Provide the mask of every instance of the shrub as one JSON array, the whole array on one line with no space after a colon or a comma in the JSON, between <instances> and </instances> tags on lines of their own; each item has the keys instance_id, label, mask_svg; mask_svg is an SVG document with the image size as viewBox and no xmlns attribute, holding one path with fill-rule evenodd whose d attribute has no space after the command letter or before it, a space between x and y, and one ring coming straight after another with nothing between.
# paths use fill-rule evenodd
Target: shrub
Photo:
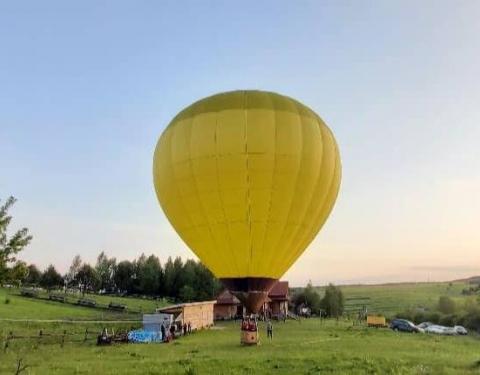
<instances>
[{"instance_id":1,"label":"shrub","mask_svg":"<svg viewBox=\"0 0 480 375\"><path fill-rule=\"evenodd\" d=\"M439 324L441 318L441 314L437 312L431 312L425 315L425 321L427 321L435 324Z\"/></svg>"},{"instance_id":2,"label":"shrub","mask_svg":"<svg viewBox=\"0 0 480 375\"><path fill-rule=\"evenodd\" d=\"M427 314L424 312L416 312L413 317L413 322L417 324L427 321L428 319L426 318Z\"/></svg>"},{"instance_id":3,"label":"shrub","mask_svg":"<svg viewBox=\"0 0 480 375\"><path fill-rule=\"evenodd\" d=\"M462 321L464 326L469 329L475 331L480 332L480 313L472 313L464 316Z\"/></svg>"},{"instance_id":4,"label":"shrub","mask_svg":"<svg viewBox=\"0 0 480 375\"><path fill-rule=\"evenodd\" d=\"M11 303L10 302L10 298L9 297L5 297L4 303L7 304Z\"/></svg>"},{"instance_id":5,"label":"shrub","mask_svg":"<svg viewBox=\"0 0 480 375\"><path fill-rule=\"evenodd\" d=\"M466 298L464 305L464 309L467 313L471 314L472 313L476 313L480 311L478 304L478 302L473 298L468 298L467 300Z\"/></svg>"},{"instance_id":6,"label":"shrub","mask_svg":"<svg viewBox=\"0 0 480 375\"><path fill-rule=\"evenodd\" d=\"M395 318L402 319L411 320L409 321L414 321L414 312L410 310L405 310L405 311L395 314Z\"/></svg>"},{"instance_id":7,"label":"shrub","mask_svg":"<svg viewBox=\"0 0 480 375\"><path fill-rule=\"evenodd\" d=\"M439 298L438 305L438 310L443 313L446 314L451 314L455 312L456 306L455 301L449 297L447 296L442 296Z\"/></svg>"},{"instance_id":8,"label":"shrub","mask_svg":"<svg viewBox=\"0 0 480 375\"><path fill-rule=\"evenodd\" d=\"M458 318L456 315L444 315L446 316L442 316L439 321L440 324L446 326L453 326L457 324Z\"/></svg>"}]
</instances>

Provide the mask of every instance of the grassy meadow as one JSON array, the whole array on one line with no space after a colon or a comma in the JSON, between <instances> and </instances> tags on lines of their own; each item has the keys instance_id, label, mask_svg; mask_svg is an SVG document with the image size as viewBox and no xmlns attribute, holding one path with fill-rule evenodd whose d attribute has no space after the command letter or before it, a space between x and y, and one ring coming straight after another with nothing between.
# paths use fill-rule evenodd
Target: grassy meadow
<instances>
[{"instance_id":1,"label":"grassy meadow","mask_svg":"<svg viewBox=\"0 0 480 375\"><path fill-rule=\"evenodd\" d=\"M91 320L132 319L132 316L140 317L140 312L149 313L154 312L156 308L168 305L167 301L163 300L155 300L143 298L120 297L90 294L86 294L84 298L96 301L99 306L107 306L110 302L127 305L127 312L118 312L102 309L98 309L73 305L69 303L63 303L41 299L23 297L19 295L19 291L14 289L10 291L0 288L0 318L21 319L50 319ZM79 294L66 294L68 300L73 302L83 297ZM47 292L40 292L39 297L44 298L48 298ZM9 299L9 304L4 303L7 298Z\"/></svg>"},{"instance_id":2,"label":"grassy meadow","mask_svg":"<svg viewBox=\"0 0 480 375\"><path fill-rule=\"evenodd\" d=\"M19 357L29 366L26 373L33 374L86 374L94 372L105 374L304 374L330 373L335 374L456 374L480 373L480 354L478 350L480 342L477 337L445 337L415 334L396 333L387 329L372 329L352 325L348 322L323 321L311 318L300 322L275 323L274 328L274 340L270 342L264 338L258 347L240 347L238 323L228 322L218 324L215 329L201 331L167 344L118 344L107 347L96 347L94 341L67 343L62 347L58 342L40 344L34 339L14 342L1 356L0 373L12 373ZM260 331L264 334L264 326L260 325Z\"/></svg>"},{"instance_id":3,"label":"grassy meadow","mask_svg":"<svg viewBox=\"0 0 480 375\"><path fill-rule=\"evenodd\" d=\"M6 305L7 292L0 289L0 374L14 374L18 359L28 366L23 374L87 374L95 371L102 374L353 374L480 374L480 338L476 333L465 337L454 337L401 333L355 325L350 321L321 320L316 318L274 323L274 341L266 341L264 324L259 325L263 342L257 347L242 347L239 343L239 326L233 322L218 322L214 329L197 332L168 344L117 344L106 347L96 347L95 336L104 326L118 330L140 327L140 322L117 321L131 319L133 315L10 295ZM433 283L429 284L398 284L374 286L342 286L346 298L370 296L371 304L386 306L389 302L393 309L435 303L439 295L449 294L452 298L461 299L462 284ZM149 302L154 309L157 302L126 298L134 307ZM5 351L5 339L10 331L24 339L10 340ZM59 320L82 321L69 323L62 321L46 322L40 320ZM111 320L111 324L94 322L97 320ZM27 322L1 319L32 319ZM67 332L63 345L61 335ZM87 328L89 333L85 341L84 333ZM39 338L39 330L43 330L43 336ZM109 297L96 296L102 300Z\"/></svg>"},{"instance_id":4,"label":"grassy meadow","mask_svg":"<svg viewBox=\"0 0 480 375\"><path fill-rule=\"evenodd\" d=\"M359 309L364 305L367 306L369 312L382 314L389 317L401 311L414 308L424 308L429 309L434 307L438 302L439 296L450 296L459 306L469 297L462 294L462 290L471 286L467 282L461 281L454 282L407 283L372 285L352 285L340 286L345 297L345 311L355 311ZM318 287L318 291L323 295L324 287Z\"/></svg>"}]
</instances>

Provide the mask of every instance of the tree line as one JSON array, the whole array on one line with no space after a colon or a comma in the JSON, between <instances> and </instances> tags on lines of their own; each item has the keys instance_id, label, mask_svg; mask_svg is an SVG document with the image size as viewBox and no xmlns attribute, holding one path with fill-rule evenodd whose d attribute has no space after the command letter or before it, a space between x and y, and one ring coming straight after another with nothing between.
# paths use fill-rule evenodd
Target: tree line
<instances>
[{"instance_id":1,"label":"tree line","mask_svg":"<svg viewBox=\"0 0 480 375\"><path fill-rule=\"evenodd\" d=\"M169 257L163 266L157 256L153 255L147 256L143 254L133 261L124 260L117 263L116 258L110 258L102 251L93 266L83 261L79 255L75 256L67 273L63 276L50 264L42 273L35 264L26 265L23 261L18 261L13 268L23 268L25 272L17 272L15 284L26 286L40 286L48 290L59 289L74 291L79 291L83 294L88 293L102 293L128 295L143 295L155 297L166 297L176 301L186 302L213 299L218 294L220 287L218 280L212 274L201 262L190 259L184 262L179 256L174 259Z\"/></svg>"},{"instance_id":2,"label":"tree line","mask_svg":"<svg viewBox=\"0 0 480 375\"><path fill-rule=\"evenodd\" d=\"M9 197L0 207L0 285L7 284L18 286L40 286L48 290L63 288L67 290L78 290L84 294L90 292L115 293L127 295L142 295L160 297L166 297L178 301L194 301L212 299L216 296L220 288L219 282L213 275L202 263L190 259L184 262L179 256L174 259L169 257L163 267L159 258L154 255L147 256L143 254L133 261L126 260L118 261L112 257L108 257L104 251L100 253L94 265L84 262L79 255L75 256L67 273L62 276L52 264L42 271L34 264L28 265L21 260L17 260L16 255L28 245L32 239L27 228L22 228L9 237L6 233L12 218L7 212L15 202L15 198Z\"/></svg>"},{"instance_id":3,"label":"tree line","mask_svg":"<svg viewBox=\"0 0 480 375\"><path fill-rule=\"evenodd\" d=\"M292 298L292 302L297 312L302 314L302 309L307 308L310 314L321 316L333 317L338 318L344 313L344 298L343 293L339 287L332 284L330 284L324 289L326 290L322 298L314 286L309 282L306 287L296 292Z\"/></svg>"}]
</instances>

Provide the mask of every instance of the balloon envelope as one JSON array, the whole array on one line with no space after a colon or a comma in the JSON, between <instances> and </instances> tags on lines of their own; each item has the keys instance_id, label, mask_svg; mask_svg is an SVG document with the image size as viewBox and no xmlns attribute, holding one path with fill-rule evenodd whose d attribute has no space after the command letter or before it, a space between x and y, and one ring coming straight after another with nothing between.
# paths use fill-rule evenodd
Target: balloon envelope
<instances>
[{"instance_id":1,"label":"balloon envelope","mask_svg":"<svg viewBox=\"0 0 480 375\"><path fill-rule=\"evenodd\" d=\"M320 230L332 209L338 193L341 177L341 166L339 152L332 132L315 112L297 101L275 93L259 91L233 91L212 96L196 102L182 111L172 120L159 139L154 156L153 170L155 189L160 203L167 217L180 236L205 265L247 304L250 311L258 310L270 289L298 258Z\"/></svg>"}]
</instances>

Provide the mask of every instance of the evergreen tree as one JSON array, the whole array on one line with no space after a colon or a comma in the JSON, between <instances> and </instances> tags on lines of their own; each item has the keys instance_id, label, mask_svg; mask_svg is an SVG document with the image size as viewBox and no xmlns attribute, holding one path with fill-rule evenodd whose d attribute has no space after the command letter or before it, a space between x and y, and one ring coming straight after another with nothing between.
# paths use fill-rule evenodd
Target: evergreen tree
<instances>
[{"instance_id":1,"label":"evergreen tree","mask_svg":"<svg viewBox=\"0 0 480 375\"><path fill-rule=\"evenodd\" d=\"M196 273L195 289L196 293L195 300L210 300L216 297L222 287L219 282L214 276L208 268L204 266L201 262L197 262Z\"/></svg>"},{"instance_id":2,"label":"evergreen tree","mask_svg":"<svg viewBox=\"0 0 480 375\"><path fill-rule=\"evenodd\" d=\"M133 279L135 272L135 268L133 262L127 261L122 261L117 265L116 270L114 276L114 281L117 288L119 291L129 293L134 293Z\"/></svg>"},{"instance_id":3,"label":"evergreen tree","mask_svg":"<svg viewBox=\"0 0 480 375\"><path fill-rule=\"evenodd\" d=\"M168 257L166 264L165 262L164 271L164 290L165 296L167 296L174 297L175 271L172 259L171 257Z\"/></svg>"},{"instance_id":4,"label":"evergreen tree","mask_svg":"<svg viewBox=\"0 0 480 375\"><path fill-rule=\"evenodd\" d=\"M25 281L27 284L35 286L35 285L39 285L42 275L41 271L38 269L36 265L32 264L31 263L28 267L28 273L27 277Z\"/></svg>"},{"instance_id":5,"label":"evergreen tree","mask_svg":"<svg viewBox=\"0 0 480 375\"><path fill-rule=\"evenodd\" d=\"M142 288L142 273L145 266L146 258L145 254L143 253L142 253L139 258L134 261L134 273L132 282L133 288L132 288L134 293L139 294L144 294Z\"/></svg>"},{"instance_id":6,"label":"evergreen tree","mask_svg":"<svg viewBox=\"0 0 480 375\"><path fill-rule=\"evenodd\" d=\"M160 263L159 258L153 255L150 255L141 266L141 269L139 269L139 283L142 294L151 295L156 295L160 288L160 279L162 272L161 264Z\"/></svg>"},{"instance_id":7,"label":"evergreen tree","mask_svg":"<svg viewBox=\"0 0 480 375\"><path fill-rule=\"evenodd\" d=\"M189 285L184 285L180 290L179 297L182 302L190 302L195 300L196 293L193 287Z\"/></svg>"},{"instance_id":8,"label":"evergreen tree","mask_svg":"<svg viewBox=\"0 0 480 375\"><path fill-rule=\"evenodd\" d=\"M184 283L183 266L183 262L181 258L180 257L176 257L173 263L173 274L174 274L172 290L172 296L176 298L179 298L181 288L183 287Z\"/></svg>"},{"instance_id":9,"label":"evergreen tree","mask_svg":"<svg viewBox=\"0 0 480 375\"><path fill-rule=\"evenodd\" d=\"M58 273L53 265L49 265L42 275L40 282L41 286L49 291L56 288L63 286L63 280L62 276Z\"/></svg>"}]
</instances>

